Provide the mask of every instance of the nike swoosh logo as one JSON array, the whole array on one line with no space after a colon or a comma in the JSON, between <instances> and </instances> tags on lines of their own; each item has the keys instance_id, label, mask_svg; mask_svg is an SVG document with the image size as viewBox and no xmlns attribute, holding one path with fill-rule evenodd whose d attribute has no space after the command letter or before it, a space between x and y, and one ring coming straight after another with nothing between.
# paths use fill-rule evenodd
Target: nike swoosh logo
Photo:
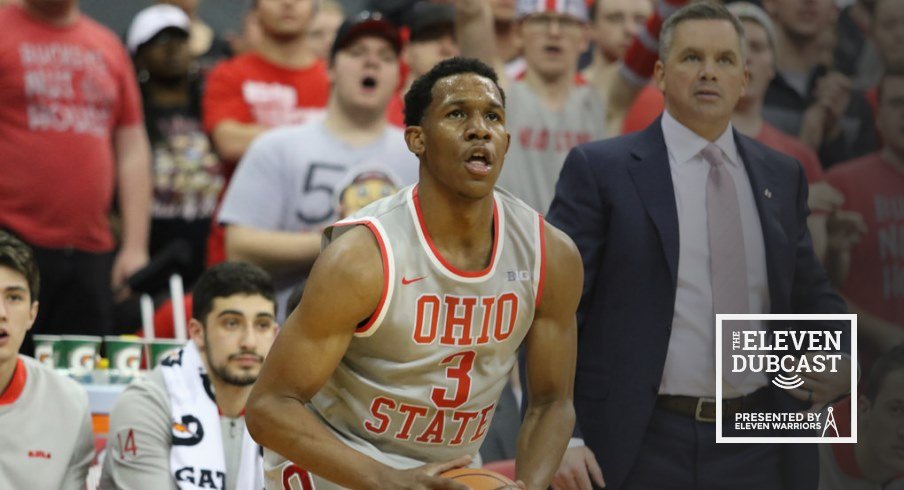
<instances>
[{"instance_id":1,"label":"nike swoosh logo","mask_svg":"<svg viewBox=\"0 0 904 490\"><path fill-rule=\"evenodd\" d=\"M402 279L402 285L407 285L421 280L426 278L426 276L420 276L422 277L417 277L412 279L408 279L404 277Z\"/></svg>"}]
</instances>

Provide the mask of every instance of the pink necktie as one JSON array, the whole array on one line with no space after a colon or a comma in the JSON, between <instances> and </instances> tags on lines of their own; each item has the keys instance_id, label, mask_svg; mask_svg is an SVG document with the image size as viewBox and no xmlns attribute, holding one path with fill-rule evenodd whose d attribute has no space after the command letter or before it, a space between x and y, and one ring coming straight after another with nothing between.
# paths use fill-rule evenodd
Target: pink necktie
<instances>
[{"instance_id":1,"label":"pink necktie","mask_svg":"<svg viewBox=\"0 0 904 490\"><path fill-rule=\"evenodd\" d=\"M737 192L732 178L727 169L720 149L715 144L710 144L700 152L703 157L710 165L706 189L706 204L709 238L713 309L715 314L749 313L746 255ZM723 380L731 386L736 388L743 380L747 373L732 373L731 350L733 332L741 330L747 322L733 322L723 322L722 349Z\"/></svg>"}]
</instances>

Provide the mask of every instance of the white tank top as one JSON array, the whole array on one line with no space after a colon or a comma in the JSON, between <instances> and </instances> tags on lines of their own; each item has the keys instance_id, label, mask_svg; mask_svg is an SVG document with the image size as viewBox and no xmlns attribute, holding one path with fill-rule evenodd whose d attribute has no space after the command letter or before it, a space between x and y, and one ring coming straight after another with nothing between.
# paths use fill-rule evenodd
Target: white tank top
<instances>
[{"instance_id":1,"label":"white tank top","mask_svg":"<svg viewBox=\"0 0 904 490\"><path fill-rule=\"evenodd\" d=\"M311 402L312 408L339 437L351 446L391 466L406 467L468 455L476 456L491 421L497 401L516 360L516 353L529 328L542 293L544 270L543 219L538 213L503 190L494 189L494 240L491 262L483 272L459 271L442 257L426 231L415 186L373 204L325 231L325 244L356 225L368 225L380 244L384 273L383 297L373 316L358 329L346 353L332 377Z\"/></svg>"}]
</instances>

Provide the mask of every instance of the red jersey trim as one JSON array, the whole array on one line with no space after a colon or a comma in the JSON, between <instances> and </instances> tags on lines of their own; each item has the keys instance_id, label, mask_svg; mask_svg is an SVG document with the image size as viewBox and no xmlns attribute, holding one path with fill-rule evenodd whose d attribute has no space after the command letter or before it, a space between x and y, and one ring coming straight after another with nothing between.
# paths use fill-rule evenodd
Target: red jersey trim
<instances>
[{"instance_id":1,"label":"red jersey trim","mask_svg":"<svg viewBox=\"0 0 904 490\"><path fill-rule=\"evenodd\" d=\"M367 218L358 220L338 222L337 225L346 226L362 225L367 227L372 233L377 241L380 248L383 270L383 286L380 300L375 310L364 324L356 328L355 336L369 336L373 334L379 326L386 314L389 301L393 287L393 278L394 276L391 251L384 233L380 225L372 219Z\"/></svg>"},{"instance_id":2,"label":"red jersey trim","mask_svg":"<svg viewBox=\"0 0 904 490\"><path fill-rule=\"evenodd\" d=\"M544 290L546 271L546 255L545 232L545 221L542 214L538 214L538 234L539 252L540 256L539 265L539 275L535 305L535 309L538 308L541 302Z\"/></svg>"},{"instance_id":3,"label":"red jersey trim","mask_svg":"<svg viewBox=\"0 0 904 490\"><path fill-rule=\"evenodd\" d=\"M412 200L417 220L416 224L429 248L429 253L446 269L454 275L466 278L482 278L487 276L494 270L500 254L500 236L503 232L500 222L498 204L494 195L493 222L494 235L490 262L485 269L478 271L465 271L457 268L445 259L432 241L425 224L418 196L418 186L415 186L412 191Z\"/></svg>"},{"instance_id":4,"label":"red jersey trim","mask_svg":"<svg viewBox=\"0 0 904 490\"><path fill-rule=\"evenodd\" d=\"M14 403L20 396L24 390L27 378L27 370L22 358L17 358L17 362L10 383L2 394L0 394L0 405L8 405Z\"/></svg>"}]
</instances>

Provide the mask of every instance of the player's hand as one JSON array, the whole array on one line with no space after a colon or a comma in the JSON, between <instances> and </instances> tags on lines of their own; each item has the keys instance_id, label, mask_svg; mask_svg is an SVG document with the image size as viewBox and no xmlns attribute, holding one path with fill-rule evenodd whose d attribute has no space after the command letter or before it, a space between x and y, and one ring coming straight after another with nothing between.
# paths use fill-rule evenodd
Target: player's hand
<instances>
[{"instance_id":1,"label":"player's hand","mask_svg":"<svg viewBox=\"0 0 904 490\"><path fill-rule=\"evenodd\" d=\"M408 470L393 470L385 475L381 482L380 488L407 490L468 490L467 486L450 479L439 477L441 473L470 464L472 459L469 455L446 462L432 463Z\"/></svg>"},{"instance_id":2,"label":"player's hand","mask_svg":"<svg viewBox=\"0 0 904 490\"><path fill-rule=\"evenodd\" d=\"M592 483L599 487L605 487L605 481L600 468L592 451L584 445L566 449L559 467L551 482L553 490L592 490Z\"/></svg>"},{"instance_id":3,"label":"player's hand","mask_svg":"<svg viewBox=\"0 0 904 490\"><path fill-rule=\"evenodd\" d=\"M800 400L811 402L814 407L821 407L850 391L851 363L849 357L841 357L836 364L837 372L830 372L830 364L826 362L827 369L822 372L798 373L798 376L804 380L804 384L800 387L787 391L792 396ZM805 355L812 365L813 352Z\"/></svg>"}]
</instances>

